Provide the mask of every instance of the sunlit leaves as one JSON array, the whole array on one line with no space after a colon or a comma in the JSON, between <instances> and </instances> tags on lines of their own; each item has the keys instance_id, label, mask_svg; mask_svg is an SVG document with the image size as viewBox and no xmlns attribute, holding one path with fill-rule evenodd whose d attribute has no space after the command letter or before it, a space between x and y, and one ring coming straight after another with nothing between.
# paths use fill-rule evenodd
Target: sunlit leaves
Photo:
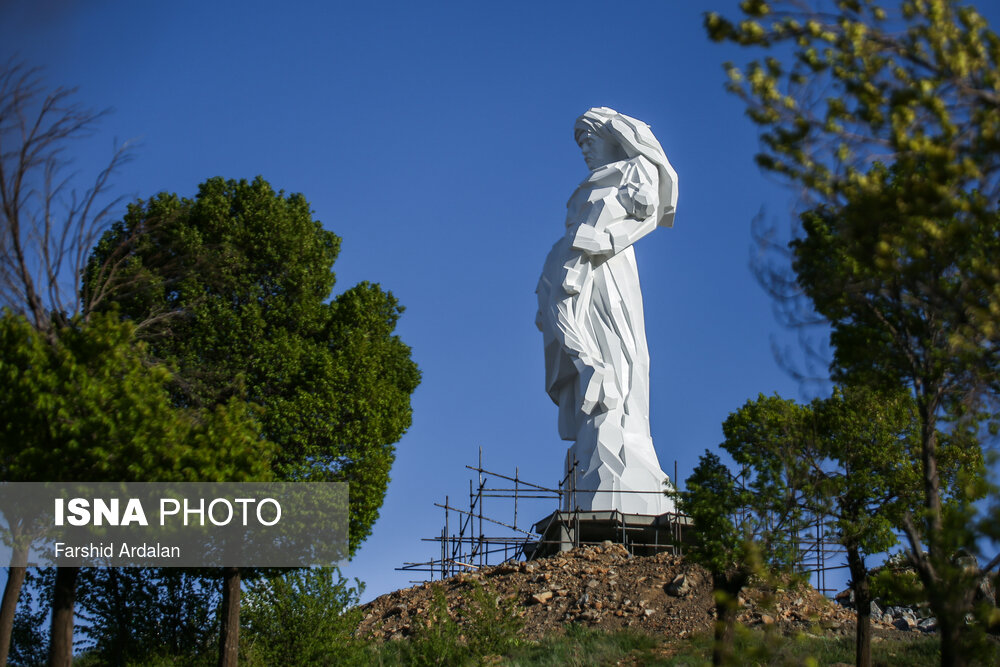
<instances>
[{"instance_id":1,"label":"sunlit leaves","mask_svg":"<svg viewBox=\"0 0 1000 667\"><path fill-rule=\"evenodd\" d=\"M411 424L410 396L421 379L408 347L393 333L402 309L393 295L366 281L330 300L340 239L315 220L303 195L278 193L260 177L251 182L214 178L202 184L194 200L164 193L133 206L100 245L90 266L97 266L126 239L132 238L119 278L118 307L124 315L141 322L156 313L173 314L145 331L152 354L176 366L175 399L181 403L212 407L236 398L250 403L267 439L279 446L268 464L281 479L336 479L351 483L350 548L355 549L370 532L385 493L394 456L394 445Z\"/></svg>"}]
</instances>

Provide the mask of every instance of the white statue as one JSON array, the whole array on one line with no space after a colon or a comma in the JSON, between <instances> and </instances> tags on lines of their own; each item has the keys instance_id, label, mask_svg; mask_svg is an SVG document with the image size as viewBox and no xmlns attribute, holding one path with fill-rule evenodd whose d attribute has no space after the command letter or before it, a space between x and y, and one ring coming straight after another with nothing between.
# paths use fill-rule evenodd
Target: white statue
<instances>
[{"instance_id":1,"label":"white statue","mask_svg":"<svg viewBox=\"0 0 1000 667\"><path fill-rule=\"evenodd\" d=\"M559 407L559 431L561 439L575 441L567 455L567 470L577 460L574 484L576 505L585 510L618 510L626 513L657 514L673 511L673 504L663 493L667 476L662 472L651 439L649 423L649 358L644 329L643 307L633 244L659 226L672 226L677 199L677 176L647 124L606 107L590 109L576 121L575 136L591 173L578 187L567 203L566 233L550 250L537 289L539 310L536 322L544 337L547 393Z\"/></svg>"}]
</instances>

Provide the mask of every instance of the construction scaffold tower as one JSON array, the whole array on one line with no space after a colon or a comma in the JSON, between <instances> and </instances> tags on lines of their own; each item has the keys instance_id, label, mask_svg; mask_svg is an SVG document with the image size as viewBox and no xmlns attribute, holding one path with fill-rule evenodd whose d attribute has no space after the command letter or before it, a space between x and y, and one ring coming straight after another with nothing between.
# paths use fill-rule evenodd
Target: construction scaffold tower
<instances>
[{"instance_id":1,"label":"construction scaffold tower","mask_svg":"<svg viewBox=\"0 0 1000 667\"><path fill-rule=\"evenodd\" d=\"M476 474L478 481L469 480L468 507L458 507L446 494L444 502L434 504L443 510L443 524L439 534L422 541L438 543L439 551L433 558L422 562L406 562L396 570L425 573L430 575L410 583L420 583L429 579L442 579L510 561L531 560L582 546L599 545L608 540L622 544L633 555L652 555L663 552L681 555L694 527L686 515L676 512L655 516L628 514L615 510L596 511L578 509L574 494L593 490L575 488L571 482L576 472L576 463L555 489L523 480L516 466L513 477L484 469L480 447L478 465L465 467ZM843 549L825 538L821 517L814 517L795 536L798 570L808 575L815 589L829 596L837 591L827 587L827 572L843 568ZM486 499L491 499L489 515L484 507ZM633 493L664 493L660 489Z\"/></svg>"}]
</instances>

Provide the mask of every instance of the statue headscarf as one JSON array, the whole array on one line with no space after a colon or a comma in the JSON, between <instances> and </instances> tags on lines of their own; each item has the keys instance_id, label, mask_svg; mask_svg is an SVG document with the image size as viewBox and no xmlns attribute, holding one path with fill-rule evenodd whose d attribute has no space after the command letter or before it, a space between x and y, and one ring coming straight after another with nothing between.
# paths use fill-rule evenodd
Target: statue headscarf
<instances>
[{"instance_id":1,"label":"statue headscarf","mask_svg":"<svg viewBox=\"0 0 1000 667\"><path fill-rule=\"evenodd\" d=\"M579 140L580 135L587 130L604 139L619 145L630 159L641 155L650 161L657 169L659 176L659 205L657 225L671 227L673 224L677 201L677 175L668 160L661 146L646 123L606 107L596 107L590 109L577 119L575 126L575 137Z\"/></svg>"}]
</instances>

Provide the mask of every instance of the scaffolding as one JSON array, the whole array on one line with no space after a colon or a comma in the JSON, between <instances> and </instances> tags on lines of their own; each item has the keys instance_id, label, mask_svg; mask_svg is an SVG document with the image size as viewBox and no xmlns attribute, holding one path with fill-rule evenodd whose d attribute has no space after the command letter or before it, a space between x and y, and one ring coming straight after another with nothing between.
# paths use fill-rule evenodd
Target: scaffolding
<instances>
[{"instance_id":1,"label":"scaffolding","mask_svg":"<svg viewBox=\"0 0 1000 667\"><path fill-rule=\"evenodd\" d=\"M469 478L468 507L457 506L447 494L443 503L433 503L444 512L440 534L421 540L438 544L435 556L423 562L406 562L396 570L430 575L410 583L420 583L429 579L445 579L463 572L473 571L511 561L531 560L582 546L599 545L608 540L622 544L632 555L651 555L667 551L681 556L694 527L686 515L675 512L654 516L623 513L617 510L581 510L576 503L576 493L592 493L597 491L577 488L574 483L578 461L574 463L555 489L524 480L515 466L513 477L483 468L482 447L477 466L466 466L477 478ZM816 590L828 595L836 591L827 587L827 572L845 567L842 563L843 550L826 539L820 516L814 518L795 534L797 570L808 575ZM662 490L619 492L661 494ZM484 505L487 499L491 500L489 515ZM534 517L526 523L525 516Z\"/></svg>"}]
</instances>

